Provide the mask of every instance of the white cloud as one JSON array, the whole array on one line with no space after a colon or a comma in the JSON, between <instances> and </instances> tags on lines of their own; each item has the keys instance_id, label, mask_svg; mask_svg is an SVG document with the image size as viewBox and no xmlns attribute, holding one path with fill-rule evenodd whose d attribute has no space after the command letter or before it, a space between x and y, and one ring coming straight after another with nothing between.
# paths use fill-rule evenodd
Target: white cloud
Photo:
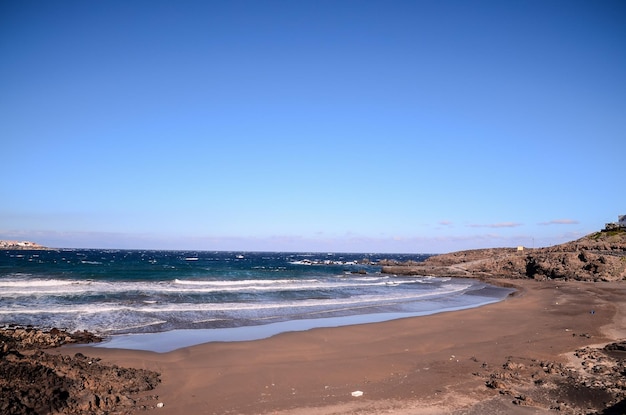
<instances>
[{"instance_id":1,"label":"white cloud","mask_svg":"<svg viewBox=\"0 0 626 415\"><path fill-rule=\"evenodd\" d=\"M579 221L571 219L555 219L557 220L552 220L545 222L541 222L537 224L542 225L551 225L555 224L560 225L566 225L579 224Z\"/></svg>"},{"instance_id":2,"label":"white cloud","mask_svg":"<svg viewBox=\"0 0 626 415\"><path fill-rule=\"evenodd\" d=\"M499 222L501 223L485 224L471 224L467 226L471 227L475 227L479 228L483 227L490 228L511 228L521 226L523 225L521 223L511 222Z\"/></svg>"}]
</instances>

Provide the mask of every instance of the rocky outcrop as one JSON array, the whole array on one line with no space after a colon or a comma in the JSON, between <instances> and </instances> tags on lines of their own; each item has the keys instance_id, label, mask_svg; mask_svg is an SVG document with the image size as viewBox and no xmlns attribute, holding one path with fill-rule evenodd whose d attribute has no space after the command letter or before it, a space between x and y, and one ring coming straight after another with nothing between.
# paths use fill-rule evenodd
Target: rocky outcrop
<instances>
[{"instance_id":1,"label":"rocky outcrop","mask_svg":"<svg viewBox=\"0 0 626 415\"><path fill-rule=\"evenodd\" d=\"M519 250L512 248L478 249L434 256L419 264L401 264L382 266L382 272L391 274L472 277L530 278L538 280L553 279L593 281L617 281L626 279L626 231L613 231L611 232L598 232L568 243L545 248Z\"/></svg>"},{"instance_id":2,"label":"rocky outcrop","mask_svg":"<svg viewBox=\"0 0 626 415\"><path fill-rule=\"evenodd\" d=\"M626 368L626 342L610 343L603 348L585 347L575 351L567 363L510 357L501 367L491 368L484 364L481 371L473 374L482 377L485 381L485 386L510 399L514 404L556 411L566 414L622 414L626 408L626 382L624 375Z\"/></svg>"},{"instance_id":3,"label":"rocky outcrop","mask_svg":"<svg viewBox=\"0 0 626 415\"><path fill-rule=\"evenodd\" d=\"M120 414L136 413L138 409L155 407L155 396L138 396L139 392L153 390L160 381L158 373L140 369L130 369L100 363L100 359L88 357L80 353L70 356L51 354L45 352L40 349L54 347L68 343L99 341L99 338L86 332L70 333L55 329L43 331L32 328L11 327L0 329L0 413L8 415L37 414L87 414L94 415L115 413Z\"/></svg>"},{"instance_id":4,"label":"rocky outcrop","mask_svg":"<svg viewBox=\"0 0 626 415\"><path fill-rule=\"evenodd\" d=\"M92 343L102 341L102 338L86 331L77 331L72 333L54 328L49 330L42 330L31 327L13 326L12 325L0 329L0 350L5 353L9 350L18 350L22 351L29 350L44 349L58 347L65 344L80 343Z\"/></svg>"}]
</instances>

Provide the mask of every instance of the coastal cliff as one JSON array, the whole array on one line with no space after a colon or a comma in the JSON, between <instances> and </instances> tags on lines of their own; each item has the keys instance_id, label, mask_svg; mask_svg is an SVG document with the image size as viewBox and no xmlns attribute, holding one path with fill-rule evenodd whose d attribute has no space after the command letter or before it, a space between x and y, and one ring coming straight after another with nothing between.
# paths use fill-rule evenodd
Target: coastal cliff
<instances>
[{"instance_id":1,"label":"coastal cliff","mask_svg":"<svg viewBox=\"0 0 626 415\"><path fill-rule=\"evenodd\" d=\"M383 263L382 273L406 275L445 276L488 278L494 277L518 279L527 278L539 280L621 281L626 279L626 230L596 232L574 241L550 247L531 249L499 248L468 250L433 256L420 263Z\"/></svg>"}]
</instances>

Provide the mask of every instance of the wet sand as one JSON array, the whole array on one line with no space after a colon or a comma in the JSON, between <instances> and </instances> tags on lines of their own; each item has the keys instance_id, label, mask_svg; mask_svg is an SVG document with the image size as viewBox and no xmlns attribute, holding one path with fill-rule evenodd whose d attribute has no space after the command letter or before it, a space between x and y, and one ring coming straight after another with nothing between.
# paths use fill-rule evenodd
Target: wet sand
<instances>
[{"instance_id":1,"label":"wet sand","mask_svg":"<svg viewBox=\"0 0 626 415\"><path fill-rule=\"evenodd\" d=\"M512 358L529 362L537 359L567 363L567 353L588 345L603 344L626 338L626 283L540 282L528 280L492 280L496 284L515 285L518 291L504 301L478 308L384 322L280 334L263 340L202 344L165 353L86 347L63 347L56 352L71 354L79 352L122 366L151 369L161 373L162 384L149 394L156 395L164 407L137 411L137 413L178 414L380 414L481 414L488 413L525 414L548 413L541 405L514 406L512 397L484 385L486 376ZM354 391L363 391L362 397L352 397Z\"/></svg>"}]
</instances>

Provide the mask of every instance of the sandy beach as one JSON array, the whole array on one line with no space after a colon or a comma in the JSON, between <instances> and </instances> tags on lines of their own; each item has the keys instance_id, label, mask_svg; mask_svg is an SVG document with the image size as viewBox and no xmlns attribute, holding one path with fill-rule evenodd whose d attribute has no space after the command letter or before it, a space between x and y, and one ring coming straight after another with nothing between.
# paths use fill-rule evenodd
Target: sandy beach
<instances>
[{"instance_id":1,"label":"sandy beach","mask_svg":"<svg viewBox=\"0 0 626 415\"><path fill-rule=\"evenodd\" d=\"M618 282L601 282L510 280L493 280L492 283L516 287L517 291L504 301L479 308L385 322L280 334L267 339L244 342L208 343L164 353L74 346L57 349L55 353L73 354L77 352L99 357L105 362L123 366L155 370L161 374L162 384L148 394L159 396L154 402L162 402L164 406L138 410L137 413L180 414L419 414L482 414L486 413L519 414L547 413L557 408L562 413L584 413L583 407L603 413L611 413L603 403L608 397L575 385L558 386L566 368L577 369L581 364L572 353L586 346L600 347L626 337L626 285ZM356 391L364 392L362 396L351 396Z\"/></svg>"}]
</instances>

